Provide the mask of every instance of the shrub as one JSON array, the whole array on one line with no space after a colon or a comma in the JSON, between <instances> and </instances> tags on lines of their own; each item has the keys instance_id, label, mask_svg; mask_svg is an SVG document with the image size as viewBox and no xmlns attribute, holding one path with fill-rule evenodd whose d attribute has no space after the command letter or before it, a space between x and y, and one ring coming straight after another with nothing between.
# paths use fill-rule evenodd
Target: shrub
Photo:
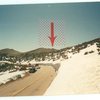
<instances>
[{"instance_id":1,"label":"shrub","mask_svg":"<svg viewBox=\"0 0 100 100\"><path fill-rule=\"evenodd\" d=\"M84 55L87 55L88 53L89 52L85 52Z\"/></svg>"},{"instance_id":2,"label":"shrub","mask_svg":"<svg viewBox=\"0 0 100 100\"><path fill-rule=\"evenodd\" d=\"M100 49L97 49L98 53L100 50Z\"/></svg>"},{"instance_id":3,"label":"shrub","mask_svg":"<svg viewBox=\"0 0 100 100\"><path fill-rule=\"evenodd\" d=\"M92 50L88 53L94 53L94 51Z\"/></svg>"}]
</instances>

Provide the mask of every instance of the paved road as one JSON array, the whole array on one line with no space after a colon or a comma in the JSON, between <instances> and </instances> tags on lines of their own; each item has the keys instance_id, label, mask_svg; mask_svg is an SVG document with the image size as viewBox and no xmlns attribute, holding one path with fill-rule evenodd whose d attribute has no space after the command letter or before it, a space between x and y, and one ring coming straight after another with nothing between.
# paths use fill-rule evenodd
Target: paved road
<instances>
[{"instance_id":1,"label":"paved road","mask_svg":"<svg viewBox=\"0 0 100 100\"><path fill-rule=\"evenodd\" d=\"M39 68L37 72L33 73L26 77L21 79L19 79L15 81L9 83L5 85L0 86L0 96L30 96L39 95L43 95L44 93L50 85L53 79L55 78L56 74L54 69L52 68L54 67L46 66L41 66L40 70Z\"/></svg>"}]
</instances>

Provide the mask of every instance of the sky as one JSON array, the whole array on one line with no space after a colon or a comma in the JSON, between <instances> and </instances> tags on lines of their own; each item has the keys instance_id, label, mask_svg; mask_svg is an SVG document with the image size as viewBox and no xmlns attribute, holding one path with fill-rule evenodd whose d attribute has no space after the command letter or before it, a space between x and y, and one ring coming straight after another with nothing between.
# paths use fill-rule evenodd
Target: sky
<instances>
[{"instance_id":1,"label":"sky","mask_svg":"<svg viewBox=\"0 0 100 100\"><path fill-rule=\"evenodd\" d=\"M23 52L32 50L38 48L40 48L39 42L39 38L38 38L41 28L39 24L41 20L48 20L48 19L52 21L59 20L57 21L63 20L64 24L64 30L62 34L64 37L64 47L73 46L71 45L79 44L83 42L91 40L96 38L100 38L100 3L96 2L98 3L74 3L56 4L40 4L14 5L0 5L0 49L9 48L17 50ZM59 48L63 48L63 45L58 45ZM41 47L46 47L45 44L46 43L42 43L45 45ZM57 37L59 38L60 36L58 33ZM48 48L52 48L51 44ZM57 44L53 47L56 48ZM44 33L40 33L43 34L44 36ZM46 29L48 28L43 28ZM48 34L47 37L48 39Z\"/></svg>"}]
</instances>

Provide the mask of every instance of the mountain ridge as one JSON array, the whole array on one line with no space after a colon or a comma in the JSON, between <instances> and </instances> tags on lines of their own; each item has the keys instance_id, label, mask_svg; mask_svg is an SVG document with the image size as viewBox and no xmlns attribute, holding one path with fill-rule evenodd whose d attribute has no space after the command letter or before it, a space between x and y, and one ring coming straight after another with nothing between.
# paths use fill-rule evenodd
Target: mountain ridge
<instances>
[{"instance_id":1,"label":"mountain ridge","mask_svg":"<svg viewBox=\"0 0 100 100\"><path fill-rule=\"evenodd\" d=\"M75 45L70 47L63 48L59 50L52 48L38 48L30 51L24 52L20 52L16 50L7 48L3 49L0 50L0 60L2 60L2 57L4 61L4 58L11 57L16 57L17 61L19 59L23 60L27 61L25 60L30 60L34 59L38 61L44 60L43 61L47 59L52 59L56 60L54 59L56 54L58 60L61 56L65 58L66 59L67 59L67 55L65 55L65 52L72 52L74 54L80 52L80 50L84 49L85 48L89 45L92 45L97 42L100 43L100 38L97 38L86 42L84 42L80 44Z\"/></svg>"},{"instance_id":2,"label":"mountain ridge","mask_svg":"<svg viewBox=\"0 0 100 100\"><path fill-rule=\"evenodd\" d=\"M100 38L95 38L97 39L93 39L82 43L80 43L76 45L70 46L63 48L59 49L51 48L47 48L41 47L36 49L25 51L27 52L22 52L14 49L8 48L0 49L0 52L4 50L4 51L9 50L15 51L21 53L25 53L31 52L35 51L33 52L39 51L39 52L47 50L49 50L45 52L52 51L58 51L64 49L70 49L72 47L79 45L85 44L88 43L86 44L93 42L93 43L97 41L100 41Z\"/></svg>"}]
</instances>

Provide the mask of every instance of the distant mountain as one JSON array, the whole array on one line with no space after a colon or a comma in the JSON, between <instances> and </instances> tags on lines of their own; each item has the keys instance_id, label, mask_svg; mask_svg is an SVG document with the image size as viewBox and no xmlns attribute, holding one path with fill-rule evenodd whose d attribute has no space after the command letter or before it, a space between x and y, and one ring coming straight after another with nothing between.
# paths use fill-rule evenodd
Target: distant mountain
<instances>
[{"instance_id":1,"label":"distant mountain","mask_svg":"<svg viewBox=\"0 0 100 100\"><path fill-rule=\"evenodd\" d=\"M22 53L13 49L5 48L7 49L4 49L0 50L0 57L1 55L4 56L2 55L7 56L18 56Z\"/></svg>"},{"instance_id":2,"label":"distant mountain","mask_svg":"<svg viewBox=\"0 0 100 100\"><path fill-rule=\"evenodd\" d=\"M40 58L42 57L43 58L50 53L53 53L57 51L56 49L44 48L39 48L37 49L23 53L22 52L21 58L25 60L26 59L27 61L27 59Z\"/></svg>"},{"instance_id":3,"label":"distant mountain","mask_svg":"<svg viewBox=\"0 0 100 100\"><path fill-rule=\"evenodd\" d=\"M35 54L41 53L45 53L56 52L57 50L56 49L44 48L40 48L33 50L26 53L37 53Z\"/></svg>"}]
</instances>

